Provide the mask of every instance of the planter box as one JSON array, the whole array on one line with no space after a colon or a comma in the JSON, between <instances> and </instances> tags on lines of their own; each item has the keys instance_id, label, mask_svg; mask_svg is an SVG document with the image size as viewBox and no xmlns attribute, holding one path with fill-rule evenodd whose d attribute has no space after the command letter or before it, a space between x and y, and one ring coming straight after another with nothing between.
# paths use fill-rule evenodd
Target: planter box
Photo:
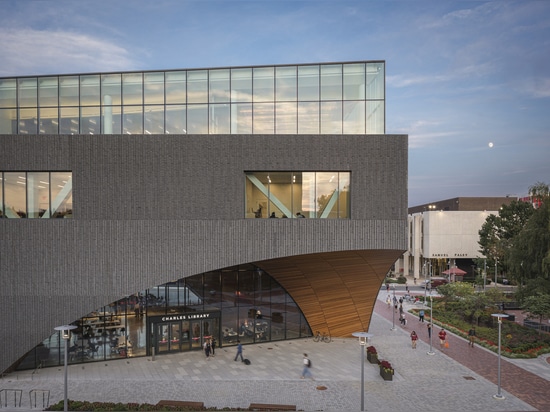
<instances>
[{"instance_id":1,"label":"planter box","mask_svg":"<svg viewBox=\"0 0 550 412\"><path fill-rule=\"evenodd\" d=\"M367 360L372 364L378 364L378 356L369 352L367 352Z\"/></svg>"},{"instance_id":2,"label":"planter box","mask_svg":"<svg viewBox=\"0 0 550 412\"><path fill-rule=\"evenodd\" d=\"M393 373L391 372L387 372L382 368L380 368L380 375L383 379L388 381L392 381L393 377Z\"/></svg>"}]
</instances>

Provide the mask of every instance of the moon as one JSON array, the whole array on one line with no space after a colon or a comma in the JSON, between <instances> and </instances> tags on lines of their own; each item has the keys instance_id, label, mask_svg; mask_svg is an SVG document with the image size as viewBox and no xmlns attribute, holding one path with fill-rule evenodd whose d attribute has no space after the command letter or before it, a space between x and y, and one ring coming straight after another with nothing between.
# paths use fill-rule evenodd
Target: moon
<instances>
[{"instance_id":1,"label":"moon","mask_svg":"<svg viewBox=\"0 0 550 412\"><path fill-rule=\"evenodd\" d=\"M493 142L489 142L488 145L489 148L492 148L494 146Z\"/></svg>"}]
</instances>

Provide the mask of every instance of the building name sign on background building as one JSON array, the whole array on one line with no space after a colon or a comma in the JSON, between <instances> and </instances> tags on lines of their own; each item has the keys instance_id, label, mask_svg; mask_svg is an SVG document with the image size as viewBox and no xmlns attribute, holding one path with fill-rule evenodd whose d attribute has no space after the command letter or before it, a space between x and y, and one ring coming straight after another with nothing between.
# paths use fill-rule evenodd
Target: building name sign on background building
<instances>
[{"instance_id":1,"label":"building name sign on background building","mask_svg":"<svg viewBox=\"0 0 550 412\"><path fill-rule=\"evenodd\" d=\"M431 255L432 258L446 258L450 256L448 253L436 253ZM455 253L451 256L456 257L468 257L468 253Z\"/></svg>"}]
</instances>

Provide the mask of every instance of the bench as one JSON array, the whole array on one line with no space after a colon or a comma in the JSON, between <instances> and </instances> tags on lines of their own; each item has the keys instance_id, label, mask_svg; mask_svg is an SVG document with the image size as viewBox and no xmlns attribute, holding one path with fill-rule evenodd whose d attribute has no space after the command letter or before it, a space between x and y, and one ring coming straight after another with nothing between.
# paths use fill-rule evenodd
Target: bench
<instances>
[{"instance_id":1,"label":"bench","mask_svg":"<svg viewBox=\"0 0 550 412\"><path fill-rule=\"evenodd\" d=\"M296 411L296 405L273 404L253 403L251 403L249 407L250 412L251 411L284 411L282 410L289 411Z\"/></svg>"},{"instance_id":2,"label":"bench","mask_svg":"<svg viewBox=\"0 0 550 412\"><path fill-rule=\"evenodd\" d=\"M157 406L173 406L184 407L193 408L193 410L199 410L204 409L204 402L190 401L165 400L160 400L157 404Z\"/></svg>"}]
</instances>

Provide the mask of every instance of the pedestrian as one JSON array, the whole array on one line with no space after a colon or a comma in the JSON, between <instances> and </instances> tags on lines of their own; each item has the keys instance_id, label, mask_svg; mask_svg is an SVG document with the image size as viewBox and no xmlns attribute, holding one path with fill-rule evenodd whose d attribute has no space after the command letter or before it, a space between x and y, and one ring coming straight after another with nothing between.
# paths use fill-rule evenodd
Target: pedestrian
<instances>
[{"instance_id":1,"label":"pedestrian","mask_svg":"<svg viewBox=\"0 0 550 412\"><path fill-rule=\"evenodd\" d=\"M404 310L402 304L400 304L399 307L399 313L402 314L403 314Z\"/></svg>"},{"instance_id":2,"label":"pedestrian","mask_svg":"<svg viewBox=\"0 0 550 412\"><path fill-rule=\"evenodd\" d=\"M303 356L303 369L301 378L303 379L307 376L311 377L309 378L313 380L314 380L313 376L310 370L312 363L311 365L311 361L308 357L307 353L304 353Z\"/></svg>"},{"instance_id":3,"label":"pedestrian","mask_svg":"<svg viewBox=\"0 0 550 412\"><path fill-rule=\"evenodd\" d=\"M242 345L240 342L240 340L237 340L237 352L234 361L238 361L237 360L240 355L241 361L241 362L245 362L244 361L242 353L243 350Z\"/></svg>"},{"instance_id":4,"label":"pedestrian","mask_svg":"<svg viewBox=\"0 0 550 412\"><path fill-rule=\"evenodd\" d=\"M409 288L407 284L406 287L406 293L409 294Z\"/></svg>"},{"instance_id":5,"label":"pedestrian","mask_svg":"<svg viewBox=\"0 0 550 412\"><path fill-rule=\"evenodd\" d=\"M386 290L388 293L389 295L390 288L390 284L388 283L386 283Z\"/></svg>"},{"instance_id":6,"label":"pedestrian","mask_svg":"<svg viewBox=\"0 0 550 412\"><path fill-rule=\"evenodd\" d=\"M402 327L405 327L406 323L406 319L405 314L403 311L400 315L400 320Z\"/></svg>"},{"instance_id":7,"label":"pedestrian","mask_svg":"<svg viewBox=\"0 0 550 412\"><path fill-rule=\"evenodd\" d=\"M419 312L419 321L424 322L424 318L425 314L424 310L421 309Z\"/></svg>"},{"instance_id":8,"label":"pedestrian","mask_svg":"<svg viewBox=\"0 0 550 412\"><path fill-rule=\"evenodd\" d=\"M211 352L213 357L215 356L215 352L216 342L215 338L212 338L211 341Z\"/></svg>"},{"instance_id":9,"label":"pedestrian","mask_svg":"<svg viewBox=\"0 0 550 412\"><path fill-rule=\"evenodd\" d=\"M428 323L427 325L428 333L428 337L431 339L432 326L431 323Z\"/></svg>"},{"instance_id":10,"label":"pedestrian","mask_svg":"<svg viewBox=\"0 0 550 412\"><path fill-rule=\"evenodd\" d=\"M418 341L418 336L414 330L411 333L410 338L411 336L412 348L415 349L416 349L417 339Z\"/></svg>"},{"instance_id":11,"label":"pedestrian","mask_svg":"<svg viewBox=\"0 0 550 412\"><path fill-rule=\"evenodd\" d=\"M388 295L386 299L386 302L389 309L391 306L391 298L389 294Z\"/></svg>"},{"instance_id":12,"label":"pedestrian","mask_svg":"<svg viewBox=\"0 0 550 412\"><path fill-rule=\"evenodd\" d=\"M438 335L439 337L441 350L444 346L446 342L446 335L447 335L445 330L443 329L441 329Z\"/></svg>"},{"instance_id":13,"label":"pedestrian","mask_svg":"<svg viewBox=\"0 0 550 412\"><path fill-rule=\"evenodd\" d=\"M204 344L204 349L205 355L208 361L210 359L211 347L210 341L208 340L206 340Z\"/></svg>"},{"instance_id":14,"label":"pedestrian","mask_svg":"<svg viewBox=\"0 0 550 412\"><path fill-rule=\"evenodd\" d=\"M475 327L472 326L469 331L468 333L469 341L469 345L470 347L474 347L474 341L476 334Z\"/></svg>"}]
</instances>

